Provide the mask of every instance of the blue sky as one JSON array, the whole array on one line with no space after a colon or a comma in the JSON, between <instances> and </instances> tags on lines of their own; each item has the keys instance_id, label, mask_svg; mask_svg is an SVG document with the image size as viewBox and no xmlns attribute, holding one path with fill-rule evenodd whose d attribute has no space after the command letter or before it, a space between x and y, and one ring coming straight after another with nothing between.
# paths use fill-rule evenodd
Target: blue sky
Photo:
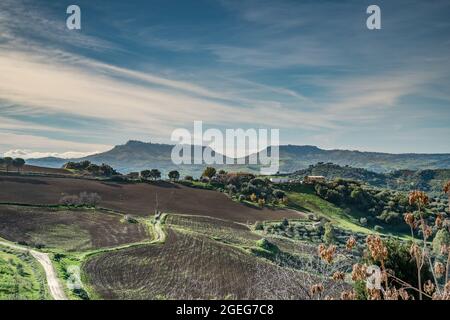
<instances>
[{"instance_id":1,"label":"blue sky","mask_svg":"<svg viewBox=\"0 0 450 320\"><path fill-rule=\"evenodd\" d=\"M42 1L2 0L0 4L0 153L29 157L49 155L74 156L105 150L131 139L158 142L170 142L170 134L176 128L192 128L194 120L203 120L208 128L279 128L282 144L309 144L328 149L352 149L401 153L405 152L438 153L450 152L450 2L444 1L229 1L222 0L194 1ZM71 4L80 5L82 14L82 29L74 32L66 28L66 7ZM382 30L371 31L366 28L366 9L372 3L381 7Z\"/></svg>"}]
</instances>

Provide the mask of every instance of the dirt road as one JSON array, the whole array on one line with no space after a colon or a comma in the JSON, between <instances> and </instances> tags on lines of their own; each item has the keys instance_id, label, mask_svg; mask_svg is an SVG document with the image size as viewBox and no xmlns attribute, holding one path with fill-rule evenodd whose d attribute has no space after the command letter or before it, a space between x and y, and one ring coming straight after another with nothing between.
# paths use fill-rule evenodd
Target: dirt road
<instances>
[{"instance_id":1,"label":"dirt road","mask_svg":"<svg viewBox=\"0 0 450 320\"><path fill-rule=\"evenodd\" d=\"M29 249L21 246L6 242L0 241L0 245L6 246L17 250L26 251L30 253L42 266L45 272L48 286L50 293L55 300L68 300L65 294L62 286L57 277L56 272L52 264L48 254Z\"/></svg>"}]
</instances>

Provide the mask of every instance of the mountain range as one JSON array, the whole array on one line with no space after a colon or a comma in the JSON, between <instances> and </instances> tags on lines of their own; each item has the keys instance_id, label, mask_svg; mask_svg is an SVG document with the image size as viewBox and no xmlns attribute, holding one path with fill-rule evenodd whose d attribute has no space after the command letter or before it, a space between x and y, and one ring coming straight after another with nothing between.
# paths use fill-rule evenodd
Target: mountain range
<instances>
[{"instance_id":1,"label":"mountain range","mask_svg":"<svg viewBox=\"0 0 450 320\"><path fill-rule=\"evenodd\" d=\"M375 173L385 173L400 170L410 170L441 169L450 168L450 154L417 154L413 153L403 154L396 154L372 152L365 152L350 150L325 150L314 146L302 145L281 145L279 149L280 159L280 173L287 173L305 169L320 162L326 163L331 162L338 165L367 169ZM124 173L152 168L157 168L164 173L175 169L179 170L182 174L199 175L205 165L182 165L178 166L172 163L171 156L173 145L167 144L160 144L131 140L124 144L116 146L108 151L76 159L66 159L51 157L26 160L28 164L58 168L68 161L75 161L88 160L96 164L107 163L120 172ZM215 168L222 168L226 170L258 172L260 165L219 165ZM271 151L269 146L268 155Z\"/></svg>"}]
</instances>

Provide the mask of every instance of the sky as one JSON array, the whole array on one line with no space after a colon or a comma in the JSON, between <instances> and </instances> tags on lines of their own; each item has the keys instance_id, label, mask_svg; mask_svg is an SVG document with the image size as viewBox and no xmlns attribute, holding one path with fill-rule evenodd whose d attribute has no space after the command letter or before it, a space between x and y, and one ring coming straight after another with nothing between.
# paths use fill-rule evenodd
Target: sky
<instances>
[{"instance_id":1,"label":"sky","mask_svg":"<svg viewBox=\"0 0 450 320\"><path fill-rule=\"evenodd\" d=\"M47 156L75 157L107 150L130 139L170 144L171 133L177 128L193 129L194 120L202 120L206 128L255 128L280 129L280 144L314 145L326 149L344 149L398 153L450 153L450 10L450 1L398 1L312 1L237 1L219 0L85 1L1 0L0 5L0 154L29 158ZM366 27L367 7L376 3L381 9L381 30L370 30ZM68 30L66 7L76 3L81 9L81 30Z\"/></svg>"}]
</instances>

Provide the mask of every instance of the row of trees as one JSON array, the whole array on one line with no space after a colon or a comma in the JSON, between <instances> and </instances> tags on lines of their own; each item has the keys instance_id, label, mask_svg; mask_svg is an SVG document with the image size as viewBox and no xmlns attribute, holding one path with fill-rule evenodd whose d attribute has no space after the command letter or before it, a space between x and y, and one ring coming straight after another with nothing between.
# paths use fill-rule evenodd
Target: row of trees
<instances>
[{"instance_id":1,"label":"row of trees","mask_svg":"<svg viewBox=\"0 0 450 320\"><path fill-rule=\"evenodd\" d=\"M86 161L74 162L70 162L66 163L63 167L65 169L81 171L86 171L93 175L98 176L110 177L116 175L118 175L118 172L113 168L110 165L103 163L100 165L95 164L90 162L91 161L84 160Z\"/></svg>"},{"instance_id":2,"label":"row of trees","mask_svg":"<svg viewBox=\"0 0 450 320\"><path fill-rule=\"evenodd\" d=\"M5 158L0 158L0 166L5 168L6 172L9 172L10 168L12 167L18 170L16 171L19 172L25 164L25 160L21 158L3 157Z\"/></svg>"}]
</instances>

